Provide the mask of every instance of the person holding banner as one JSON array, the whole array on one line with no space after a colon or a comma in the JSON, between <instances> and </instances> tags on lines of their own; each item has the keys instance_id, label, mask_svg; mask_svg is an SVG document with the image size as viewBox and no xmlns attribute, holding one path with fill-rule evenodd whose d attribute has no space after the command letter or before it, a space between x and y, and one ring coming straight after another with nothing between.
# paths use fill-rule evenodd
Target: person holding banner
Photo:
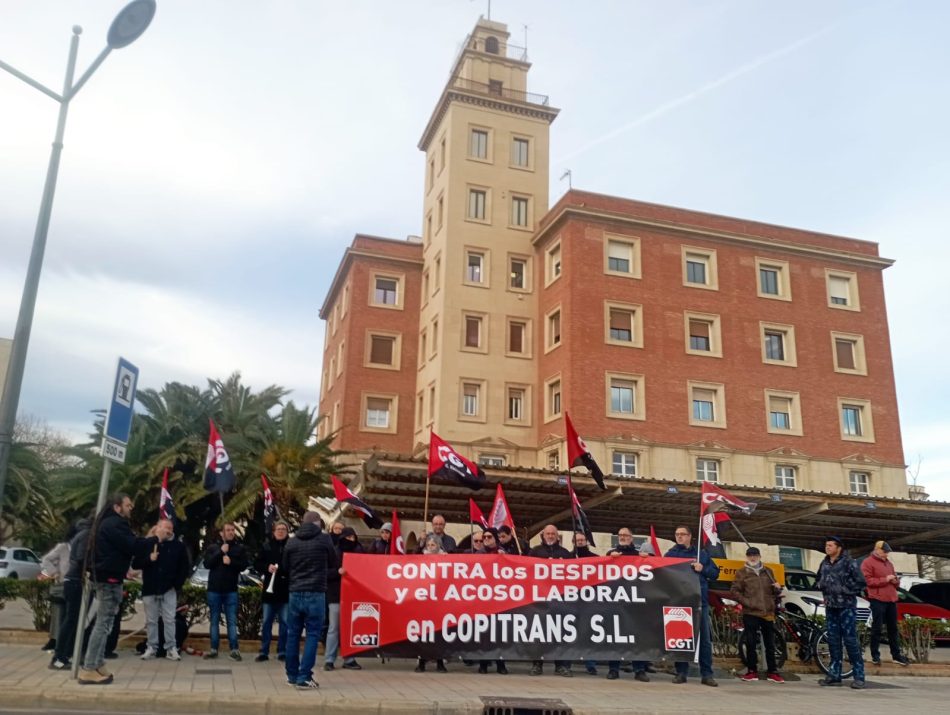
<instances>
[{"instance_id":1,"label":"person holding banner","mask_svg":"<svg viewBox=\"0 0 950 715\"><path fill-rule=\"evenodd\" d=\"M498 530L493 528L488 528L481 533L482 540L481 545L476 547L476 553L494 554L501 553L506 553L499 548L498 539Z\"/></svg>"},{"instance_id":2,"label":"person holding banner","mask_svg":"<svg viewBox=\"0 0 950 715\"><path fill-rule=\"evenodd\" d=\"M674 534L676 544L664 554L667 557L691 559L691 565L700 581L701 591L701 602L699 648L699 662L702 684L712 687L719 687L714 677L712 661L711 630L708 596L708 583L718 578L720 570L705 550L698 550L691 546L692 532L689 526L681 525L676 527ZM675 684L686 684L689 669L689 661L675 661L676 674L673 680Z\"/></svg>"},{"instance_id":3,"label":"person holding banner","mask_svg":"<svg viewBox=\"0 0 950 715\"><path fill-rule=\"evenodd\" d=\"M445 553L441 546L441 542L434 534L430 534L424 539L422 554L424 556L431 556ZM420 656L414 672L425 672L427 660ZM448 672L445 666L444 659L440 658L436 660L436 668L437 672L444 673Z\"/></svg>"},{"instance_id":4,"label":"person holding banner","mask_svg":"<svg viewBox=\"0 0 950 715\"><path fill-rule=\"evenodd\" d=\"M287 630L287 615L289 596L287 575L280 568L283 558L283 554L289 538L289 525L283 521L278 521L273 524L271 537L266 541L255 562L255 570L264 575L262 598L262 626L260 651L254 662L268 661L274 620L278 619L277 660L285 661Z\"/></svg>"},{"instance_id":5,"label":"person holding banner","mask_svg":"<svg viewBox=\"0 0 950 715\"><path fill-rule=\"evenodd\" d=\"M606 555L614 558L622 556L635 556L642 555L634 543L632 531L628 528L622 527L617 532L618 545L608 550ZM632 661L631 665L634 673L635 680L642 682L649 682L650 678L647 674L647 670L650 664L646 661ZM608 668L607 679L618 679L621 663L617 660L608 661Z\"/></svg>"},{"instance_id":6,"label":"person holding banner","mask_svg":"<svg viewBox=\"0 0 950 715\"><path fill-rule=\"evenodd\" d=\"M327 581L328 627L326 641L324 671L331 671L335 670L335 662L338 655L340 639L340 612L342 573L342 568L328 570ZM356 532L353 528L344 526L340 531L336 545L338 560L342 564L345 553L362 553L363 550L358 540ZM343 659L343 669L361 670L362 666L356 661L355 657L351 656ZM339 523L342 527L342 522L335 522L334 526Z\"/></svg>"},{"instance_id":7,"label":"person holding banner","mask_svg":"<svg viewBox=\"0 0 950 715\"><path fill-rule=\"evenodd\" d=\"M531 549L529 555L535 558L548 559L568 559L572 557L571 553L560 544L560 535L556 525L550 524L543 528L541 535L542 540L539 545ZM555 660L555 673L564 677L573 677L573 673L570 667L570 660ZM529 675L536 676L542 675L543 670L543 661L535 660Z\"/></svg>"},{"instance_id":8,"label":"person holding banner","mask_svg":"<svg viewBox=\"0 0 950 715\"><path fill-rule=\"evenodd\" d=\"M421 551L429 537L435 537L438 541L443 553L454 553L457 549L457 542L453 537L445 532L446 521L443 515L437 514L431 518L432 531L427 533L424 539L420 540L420 551Z\"/></svg>"}]
</instances>

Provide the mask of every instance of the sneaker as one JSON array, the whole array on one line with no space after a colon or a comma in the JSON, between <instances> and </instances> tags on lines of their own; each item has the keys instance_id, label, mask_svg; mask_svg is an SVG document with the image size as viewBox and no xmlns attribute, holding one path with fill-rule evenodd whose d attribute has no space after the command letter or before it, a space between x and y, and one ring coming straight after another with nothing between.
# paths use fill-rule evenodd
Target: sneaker
<instances>
[{"instance_id":1,"label":"sneaker","mask_svg":"<svg viewBox=\"0 0 950 715\"><path fill-rule=\"evenodd\" d=\"M477 673L481 674L487 674L488 672L488 665L484 663L483 663L479 665Z\"/></svg>"},{"instance_id":2,"label":"sneaker","mask_svg":"<svg viewBox=\"0 0 950 715\"><path fill-rule=\"evenodd\" d=\"M218 652L216 649L212 649L204 654L203 659L216 659L218 656Z\"/></svg>"},{"instance_id":3,"label":"sneaker","mask_svg":"<svg viewBox=\"0 0 950 715\"><path fill-rule=\"evenodd\" d=\"M354 660L355 661L344 661L342 665L342 669L355 670L362 670L362 666ZM444 672L444 665L442 669L443 670L439 672Z\"/></svg>"},{"instance_id":4,"label":"sneaker","mask_svg":"<svg viewBox=\"0 0 950 715\"><path fill-rule=\"evenodd\" d=\"M672 681L675 684L685 684L687 681L687 676L678 672L674 677Z\"/></svg>"},{"instance_id":5,"label":"sneaker","mask_svg":"<svg viewBox=\"0 0 950 715\"><path fill-rule=\"evenodd\" d=\"M893 659L893 662L903 667L906 667L910 665L910 661L904 656L902 655Z\"/></svg>"},{"instance_id":6,"label":"sneaker","mask_svg":"<svg viewBox=\"0 0 950 715\"><path fill-rule=\"evenodd\" d=\"M872 664L876 666L881 666L882 664L880 657L876 657L878 658L872 658Z\"/></svg>"},{"instance_id":7,"label":"sneaker","mask_svg":"<svg viewBox=\"0 0 950 715\"><path fill-rule=\"evenodd\" d=\"M499 663L496 668L496 672L499 674L506 675L508 674L508 670L505 664L503 663Z\"/></svg>"},{"instance_id":8,"label":"sneaker","mask_svg":"<svg viewBox=\"0 0 950 715\"><path fill-rule=\"evenodd\" d=\"M440 673L446 673L448 672L443 660L437 660L437 665L436 670ZM346 665L343 666L346 667Z\"/></svg>"},{"instance_id":9,"label":"sneaker","mask_svg":"<svg viewBox=\"0 0 950 715\"><path fill-rule=\"evenodd\" d=\"M229 658L234 661L241 661L242 659L241 653L236 648L235 650L231 650L229 654Z\"/></svg>"},{"instance_id":10,"label":"sneaker","mask_svg":"<svg viewBox=\"0 0 950 715\"><path fill-rule=\"evenodd\" d=\"M784 678L780 674L776 673L767 673L766 680L773 683L782 684L786 682Z\"/></svg>"},{"instance_id":11,"label":"sneaker","mask_svg":"<svg viewBox=\"0 0 950 715\"><path fill-rule=\"evenodd\" d=\"M155 649L148 646L141 656L140 656L142 660L148 660L155 659L157 654Z\"/></svg>"},{"instance_id":12,"label":"sneaker","mask_svg":"<svg viewBox=\"0 0 950 715\"><path fill-rule=\"evenodd\" d=\"M324 671L328 672L332 671L336 668L335 667L334 663L328 662L324 664Z\"/></svg>"},{"instance_id":13,"label":"sneaker","mask_svg":"<svg viewBox=\"0 0 950 715\"><path fill-rule=\"evenodd\" d=\"M66 660L61 660L55 657L48 666L48 669L52 670L63 671L69 669L71 665L68 659Z\"/></svg>"},{"instance_id":14,"label":"sneaker","mask_svg":"<svg viewBox=\"0 0 950 715\"><path fill-rule=\"evenodd\" d=\"M426 668L425 663L424 661L419 661L417 664L416 668L414 670L415 672L420 673L425 672Z\"/></svg>"},{"instance_id":15,"label":"sneaker","mask_svg":"<svg viewBox=\"0 0 950 715\"><path fill-rule=\"evenodd\" d=\"M49 639L45 645L40 649L44 652L54 652L56 647L56 639Z\"/></svg>"},{"instance_id":16,"label":"sneaker","mask_svg":"<svg viewBox=\"0 0 950 715\"><path fill-rule=\"evenodd\" d=\"M854 680L851 684L851 689L865 689L866 685L865 680Z\"/></svg>"},{"instance_id":17,"label":"sneaker","mask_svg":"<svg viewBox=\"0 0 950 715\"><path fill-rule=\"evenodd\" d=\"M555 674L564 677L573 677L573 671L568 667L563 666L555 668Z\"/></svg>"},{"instance_id":18,"label":"sneaker","mask_svg":"<svg viewBox=\"0 0 950 715\"><path fill-rule=\"evenodd\" d=\"M841 679L834 679L829 676L818 681L820 686L841 686L842 684Z\"/></svg>"},{"instance_id":19,"label":"sneaker","mask_svg":"<svg viewBox=\"0 0 950 715\"><path fill-rule=\"evenodd\" d=\"M596 667L591 665L585 666L586 670L586 674L593 676L597 676L598 672Z\"/></svg>"},{"instance_id":20,"label":"sneaker","mask_svg":"<svg viewBox=\"0 0 950 715\"><path fill-rule=\"evenodd\" d=\"M713 676L702 677L701 681L702 685L705 685L711 687L718 687L718 683Z\"/></svg>"},{"instance_id":21,"label":"sneaker","mask_svg":"<svg viewBox=\"0 0 950 715\"><path fill-rule=\"evenodd\" d=\"M114 681L112 674L104 675L97 670L93 670L82 668L79 673L78 680L79 684L84 685L105 685L110 684Z\"/></svg>"},{"instance_id":22,"label":"sneaker","mask_svg":"<svg viewBox=\"0 0 950 715\"><path fill-rule=\"evenodd\" d=\"M296 688L299 690L306 690L315 689L319 688L319 684L311 677L309 680L296 683Z\"/></svg>"},{"instance_id":23,"label":"sneaker","mask_svg":"<svg viewBox=\"0 0 950 715\"><path fill-rule=\"evenodd\" d=\"M538 676L542 675L542 665L539 663L533 663L530 673L531 676Z\"/></svg>"},{"instance_id":24,"label":"sneaker","mask_svg":"<svg viewBox=\"0 0 950 715\"><path fill-rule=\"evenodd\" d=\"M277 659L279 662L283 662L287 659L286 658L285 654L281 653L282 654L277 655Z\"/></svg>"},{"instance_id":25,"label":"sneaker","mask_svg":"<svg viewBox=\"0 0 950 715\"><path fill-rule=\"evenodd\" d=\"M171 648L166 651L165 658L172 661L180 661L181 657L179 651L175 648Z\"/></svg>"},{"instance_id":26,"label":"sneaker","mask_svg":"<svg viewBox=\"0 0 950 715\"><path fill-rule=\"evenodd\" d=\"M103 665L96 669L96 671L100 676L107 677L112 677L112 673Z\"/></svg>"},{"instance_id":27,"label":"sneaker","mask_svg":"<svg viewBox=\"0 0 950 715\"><path fill-rule=\"evenodd\" d=\"M645 671L636 671L634 675L634 679L640 682L650 682L650 678Z\"/></svg>"},{"instance_id":28,"label":"sneaker","mask_svg":"<svg viewBox=\"0 0 950 715\"><path fill-rule=\"evenodd\" d=\"M609 669L607 674L606 679L610 680L614 680L619 678L619 671L615 669Z\"/></svg>"},{"instance_id":29,"label":"sneaker","mask_svg":"<svg viewBox=\"0 0 950 715\"><path fill-rule=\"evenodd\" d=\"M741 675L739 679L744 682L757 682L759 679L758 673L755 671L749 671L742 676Z\"/></svg>"},{"instance_id":30,"label":"sneaker","mask_svg":"<svg viewBox=\"0 0 950 715\"><path fill-rule=\"evenodd\" d=\"M264 662L269 661L269 657L268 655L264 653L259 653L255 658L255 662Z\"/></svg>"}]
</instances>

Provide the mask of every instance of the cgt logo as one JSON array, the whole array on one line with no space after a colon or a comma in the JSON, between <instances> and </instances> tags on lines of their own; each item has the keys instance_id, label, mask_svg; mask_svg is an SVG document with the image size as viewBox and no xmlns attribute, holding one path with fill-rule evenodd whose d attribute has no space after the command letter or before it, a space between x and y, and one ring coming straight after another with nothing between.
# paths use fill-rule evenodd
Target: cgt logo
<instances>
[{"instance_id":1,"label":"cgt logo","mask_svg":"<svg viewBox=\"0 0 950 715\"><path fill-rule=\"evenodd\" d=\"M694 647L693 612L692 607L663 607L663 621L665 649L669 651L692 651Z\"/></svg>"},{"instance_id":2,"label":"cgt logo","mask_svg":"<svg viewBox=\"0 0 950 715\"><path fill-rule=\"evenodd\" d=\"M379 603L354 602L351 613L350 631L351 645L366 648L370 648L379 645L380 613L380 607Z\"/></svg>"}]
</instances>

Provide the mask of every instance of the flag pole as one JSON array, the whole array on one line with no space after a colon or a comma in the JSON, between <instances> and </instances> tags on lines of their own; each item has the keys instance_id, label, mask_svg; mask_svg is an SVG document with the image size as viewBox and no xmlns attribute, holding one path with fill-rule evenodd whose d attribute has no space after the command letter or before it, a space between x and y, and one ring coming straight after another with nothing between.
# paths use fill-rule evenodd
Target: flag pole
<instances>
[{"instance_id":1,"label":"flag pole","mask_svg":"<svg viewBox=\"0 0 950 715\"><path fill-rule=\"evenodd\" d=\"M747 547L751 547L751 546L747 539L739 529L736 524L734 520L730 518L729 521L732 526L736 531L745 543L746 543Z\"/></svg>"},{"instance_id":2,"label":"flag pole","mask_svg":"<svg viewBox=\"0 0 950 715\"><path fill-rule=\"evenodd\" d=\"M219 490L218 494L219 494L220 512L220 516L222 523L222 527L224 522L224 507L223 492Z\"/></svg>"},{"instance_id":3,"label":"flag pole","mask_svg":"<svg viewBox=\"0 0 950 715\"><path fill-rule=\"evenodd\" d=\"M475 553L474 542L474 523L472 523L471 514L469 519L470 523L470 541L471 553Z\"/></svg>"},{"instance_id":4,"label":"flag pole","mask_svg":"<svg viewBox=\"0 0 950 715\"><path fill-rule=\"evenodd\" d=\"M431 477L429 473L430 470L427 466L427 472L424 504L423 525L424 534L427 534L428 513L429 497ZM429 445L430 453L431 455L433 429L430 426L430 441Z\"/></svg>"},{"instance_id":5,"label":"flag pole","mask_svg":"<svg viewBox=\"0 0 950 715\"><path fill-rule=\"evenodd\" d=\"M703 520L702 505L701 510L699 521L697 537L697 550L696 561L701 563L700 556L702 544L703 536L703 531L702 526Z\"/></svg>"}]
</instances>

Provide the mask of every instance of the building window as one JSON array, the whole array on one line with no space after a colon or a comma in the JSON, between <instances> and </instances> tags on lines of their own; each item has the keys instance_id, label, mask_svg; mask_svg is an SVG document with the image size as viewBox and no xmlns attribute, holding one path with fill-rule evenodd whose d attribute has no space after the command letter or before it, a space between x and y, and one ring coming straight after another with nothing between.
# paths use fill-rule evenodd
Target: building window
<instances>
[{"instance_id":1,"label":"building window","mask_svg":"<svg viewBox=\"0 0 950 715\"><path fill-rule=\"evenodd\" d=\"M712 289L718 289L716 258L716 251L709 249L704 249L684 246L682 250L683 264L683 283L688 286Z\"/></svg>"},{"instance_id":2,"label":"building window","mask_svg":"<svg viewBox=\"0 0 950 715\"><path fill-rule=\"evenodd\" d=\"M632 382L618 379L612 378L609 385L610 397L610 410L612 413L632 415L634 411L635 393L635 386Z\"/></svg>"},{"instance_id":3,"label":"building window","mask_svg":"<svg viewBox=\"0 0 950 715\"><path fill-rule=\"evenodd\" d=\"M466 270L465 279L466 283L481 284L485 284L485 254L477 251L466 251Z\"/></svg>"},{"instance_id":4,"label":"building window","mask_svg":"<svg viewBox=\"0 0 950 715\"><path fill-rule=\"evenodd\" d=\"M774 390L765 390L765 397L767 412L767 431L771 433L798 435L802 434L800 400L799 393Z\"/></svg>"},{"instance_id":5,"label":"building window","mask_svg":"<svg viewBox=\"0 0 950 715\"><path fill-rule=\"evenodd\" d=\"M428 418L430 422L434 420L436 407L436 388L434 384L429 386L429 401Z\"/></svg>"},{"instance_id":6,"label":"building window","mask_svg":"<svg viewBox=\"0 0 950 715\"><path fill-rule=\"evenodd\" d=\"M609 334L611 340L626 342L631 342L633 338L632 321L632 315L629 311L625 311L618 309L610 309L609 314L610 321Z\"/></svg>"},{"instance_id":7,"label":"building window","mask_svg":"<svg viewBox=\"0 0 950 715\"><path fill-rule=\"evenodd\" d=\"M645 413L644 379L642 375L635 375L623 373L606 373L607 397L607 416L631 419L645 419Z\"/></svg>"},{"instance_id":8,"label":"building window","mask_svg":"<svg viewBox=\"0 0 950 715\"><path fill-rule=\"evenodd\" d=\"M518 227L529 227L529 199L525 197L513 196L511 206L511 225Z\"/></svg>"},{"instance_id":9,"label":"building window","mask_svg":"<svg viewBox=\"0 0 950 715\"><path fill-rule=\"evenodd\" d=\"M372 395L364 395L364 429L378 431L395 431L395 397Z\"/></svg>"},{"instance_id":10,"label":"building window","mask_svg":"<svg viewBox=\"0 0 950 715\"><path fill-rule=\"evenodd\" d=\"M715 315L686 312L684 318L686 333L686 350L687 354L722 357L720 330L720 317Z\"/></svg>"},{"instance_id":11,"label":"building window","mask_svg":"<svg viewBox=\"0 0 950 715\"><path fill-rule=\"evenodd\" d=\"M527 333L528 325L526 321L520 320L508 320L508 331L507 353L515 355L524 356L528 355Z\"/></svg>"},{"instance_id":12,"label":"building window","mask_svg":"<svg viewBox=\"0 0 950 715\"><path fill-rule=\"evenodd\" d=\"M642 347L642 306L607 302L605 306L606 333L605 337L606 343L628 347Z\"/></svg>"},{"instance_id":13,"label":"building window","mask_svg":"<svg viewBox=\"0 0 950 715\"><path fill-rule=\"evenodd\" d=\"M849 471L849 489L851 494L858 495L867 495L870 493L869 488L870 476L868 472L854 471Z\"/></svg>"},{"instance_id":14,"label":"building window","mask_svg":"<svg viewBox=\"0 0 950 715\"><path fill-rule=\"evenodd\" d=\"M775 477L775 487L782 489L796 489L796 467L787 465L775 465L774 471Z\"/></svg>"},{"instance_id":15,"label":"building window","mask_svg":"<svg viewBox=\"0 0 950 715\"><path fill-rule=\"evenodd\" d=\"M526 422L526 388L520 387L507 387L507 421L512 422Z\"/></svg>"},{"instance_id":16,"label":"building window","mask_svg":"<svg viewBox=\"0 0 950 715\"><path fill-rule=\"evenodd\" d=\"M529 139L518 137L512 139L511 152L511 164L516 167L525 168L529 168L529 152L530 144Z\"/></svg>"},{"instance_id":17,"label":"building window","mask_svg":"<svg viewBox=\"0 0 950 715\"><path fill-rule=\"evenodd\" d=\"M547 422L561 415L561 379L558 377L546 381L545 394L545 418Z\"/></svg>"},{"instance_id":18,"label":"building window","mask_svg":"<svg viewBox=\"0 0 950 715\"><path fill-rule=\"evenodd\" d=\"M399 338L398 334L370 333L368 337L368 351L366 357L366 364L375 367L399 367Z\"/></svg>"},{"instance_id":19,"label":"building window","mask_svg":"<svg viewBox=\"0 0 950 715\"><path fill-rule=\"evenodd\" d=\"M432 320L431 343L431 356L435 356L438 351L439 327L439 322L438 318Z\"/></svg>"},{"instance_id":20,"label":"building window","mask_svg":"<svg viewBox=\"0 0 950 715\"><path fill-rule=\"evenodd\" d=\"M857 278L857 274L850 272L830 270L826 269L826 280L828 296L828 306L835 308L849 310L860 310Z\"/></svg>"},{"instance_id":21,"label":"building window","mask_svg":"<svg viewBox=\"0 0 950 715\"><path fill-rule=\"evenodd\" d=\"M442 228L444 221L444 196L440 195L437 201L437 224L438 230Z\"/></svg>"},{"instance_id":22,"label":"building window","mask_svg":"<svg viewBox=\"0 0 950 715\"><path fill-rule=\"evenodd\" d=\"M489 79L489 94L497 96L502 96L503 92L503 82L500 80Z\"/></svg>"},{"instance_id":23,"label":"building window","mask_svg":"<svg viewBox=\"0 0 950 715\"><path fill-rule=\"evenodd\" d=\"M779 294L779 274L773 267L759 267L760 292L765 295L776 296Z\"/></svg>"},{"instance_id":24,"label":"building window","mask_svg":"<svg viewBox=\"0 0 950 715\"><path fill-rule=\"evenodd\" d=\"M488 147L489 135L487 130L481 129L471 129L470 153L470 157L482 160L488 160Z\"/></svg>"},{"instance_id":25,"label":"building window","mask_svg":"<svg viewBox=\"0 0 950 715\"><path fill-rule=\"evenodd\" d=\"M617 450L612 452L612 474L623 477L633 478L637 476L637 467L638 457L637 453Z\"/></svg>"},{"instance_id":26,"label":"building window","mask_svg":"<svg viewBox=\"0 0 950 715\"><path fill-rule=\"evenodd\" d=\"M769 401L769 408L770 424L773 430L787 431L791 429L791 401L789 398L773 397Z\"/></svg>"},{"instance_id":27,"label":"building window","mask_svg":"<svg viewBox=\"0 0 950 715\"><path fill-rule=\"evenodd\" d=\"M703 458L696 459L696 478L698 481L719 482L719 470L720 464L718 460Z\"/></svg>"},{"instance_id":28,"label":"building window","mask_svg":"<svg viewBox=\"0 0 950 715\"><path fill-rule=\"evenodd\" d=\"M471 219L484 221L486 218L486 211L487 191L479 189L469 189L468 218Z\"/></svg>"},{"instance_id":29,"label":"building window","mask_svg":"<svg viewBox=\"0 0 950 715\"><path fill-rule=\"evenodd\" d=\"M503 467L507 464L505 456L499 455L483 454L479 456L479 464L483 466L492 467Z\"/></svg>"},{"instance_id":30,"label":"building window","mask_svg":"<svg viewBox=\"0 0 950 715\"><path fill-rule=\"evenodd\" d=\"M462 403L461 407L462 415L468 417L478 417L479 411L481 385L477 383L463 383L462 390Z\"/></svg>"},{"instance_id":31,"label":"building window","mask_svg":"<svg viewBox=\"0 0 950 715\"><path fill-rule=\"evenodd\" d=\"M426 216L424 234L425 244L428 248L432 238L432 218L431 214Z\"/></svg>"},{"instance_id":32,"label":"building window","mask_svg":"<svg viewBox=\"0 0 950 715\"><path fill-rule=\"evenodd\" d=\"M427 180L428 187L428 191L432 189L434 185L435 173L435 164L434 159L430 159L428 163L428 182Z\"/></svg>"},{"instance_id":33,"label":"building window","mask_svg":"<svg viewBox=\"0 0 950 715\"><path fill-rule=\"evenodd\" d=\"M441 283L441 255L437 255L434 260L433 283L433 296L439 291Z\"/></svg>"},{"instance_id":34,"label":"building window","mask_svg":"<svg viewBox=\"0 0 950 715\"><path fill-rule=\"evenodd\" d=\"M839 398L838 402L841 416L841 432L843 440L873 442L874 436L871 415L870 402L866 400L860 400Z\"/></svg>"},{"instance_id":35,"label":"building window","mask_svg":"<svg viewBox=\"0 0 950 715\"><path fill-rule=\"evenodd\" d=\"M561 313L559 308L548 314L546 322L546 346L548 350L552 349L560 345L561 341Z\"/></svg>"},{"instance_id":36,"label":"building window","mask_svg":"<svg viewBox=\"0 0 950 715\"><path fill-rule=\"evenodd\" d=\"M613 275L640 278L640 245L638 239L605 235L605 272Z\"/></svg>"},{"instance_id":37,"label":"building window","mask_svg":"<svg viewBox=\"0 0 950 715\"><path fill-rule=\"evenodd\" d=\"M865 357L863 336L857 335L832 332L834 369L838 372L863 375L867 375L866 357Z\"/></svg>"},{"instance_id":38,"label":"building window","mask_svg":"<svg viewBox=\"0 0 950 715\"><path fill-rule=\"evenodd\" d=\"M714 383L689 381L687 385L690 402L690 425L721 428L726 428L725 405L725 389L722 384Z\"/></svg>"},{"instance_id":39,"label":"building window","mask_svg":"<svg viewBox=\"0 0 950 715\"><path fill-rule=\"evenodd\" d=\"M527 259L523 258L509 256L509 289L517 291L525 291L528 289L527 276Z\"/></svg>"},{"instance_id":40,"label":"building window","mask_svg":"<svg viewBox=\"0 0 950 715\"><path fill-rule=\"evenodd\" d=\"M764 323L760 323L762 346L762 356L763 362L788 366L796 366L797 362L794 335L794 326Z\"/></svg>"},{"instance_id":41,"label":"building window","mask_svg":"<svg viewBox=\"0 0 950 715\"><path fill-rule=\"evenodd\" d=\"M560 468L559 450L552 450L547 452L547 465L548 469L559 470Z\"/></svg>"},{"instance_id":42,"label":"building window","mask_svg":"<svg viewBox=\"0 0 950 715\"><path fill-rule=\"evenodd\" d=\"M374 303L380 305L397 306L399 301L399 280L394 278L382 277L376 277L375 282Z\"/></svg>"},{"instance_id":43,"label":"building window","mask_svg":"<svg viewBox=\"0 0 950 715\"><path fill-rule=\"evenodd\" d=\"M561 245L559 241L546 251L546 285L548 285L560 277L562 271L561 254Z\"/></svg>"},{"instance_id":44,"label":"building window","mask_svg":"<svg viewBox=\"0 0 950 715\"><path fill-rule=\"evenodd\" d=\"M766 330L764 334L764 348L766 360L781 361L785 361L785 335L781 332Z\"/></svg>"},{"instance_id":45,"label":"building window","mask_svg":"<svg viewBox=\"0 0 950 715\"><path fill-rule=\"evenodd\" d=\"M445 168L446 158L446 139L443 135L440 142L439 169L440 173Z\"/></svg>"},{"instance_id":46,"label":"building window","mask_svg":"<svg viewBox=\"0 0 950 715\"><path fill-rule=\"evenodd\" d=\"M426 362L428 345L427 344L427 331L423 328L420 333L419 348L418 362L420 369L424 366Z\"/></svg>"},{"instance_id":47,"label":"building window","mask_svg":"<svg viewBox=\"0 0 950 715\"><path fill-rule=\"evenodd\" d=\"M421 428L422 426L424 414L424 393L421 391L417 393L417 398L415 420L415 425L417 430Z\"/></svg>"},{"instance_id":48,"label":"building window","mask_svg":"<svg viewBox=\"0 0 950 715\"><path fill-rule=\"evenodd\" d=\"M482 332L483 318L480 316L467 315L463 317L465 329L463 345L467 348L481 349L482 345Z\"/></svg>"},{"instance_id":49,"label":"building window","mask_svg":"<svg viewBox=\"0 0 950 715\"><path fill-rule=\"evenodd\" d=\"M340 377L343 371L343 367L345 352L345 342L341 342L338 347L338 354L337 369L336 376Z\"/></svg>"},{"instance_id":50,"label":"building window","mask_svg":"<svg viewBox=\"0 0 950 715\"><path fill-rule=\"evenodd\" d=\"M757 274L757 293L759 297L782 300L791 300L791 293L789 275L789 266L788 262L768 259L756 258L755 263Z\"/></svg>"}]
</instances>

